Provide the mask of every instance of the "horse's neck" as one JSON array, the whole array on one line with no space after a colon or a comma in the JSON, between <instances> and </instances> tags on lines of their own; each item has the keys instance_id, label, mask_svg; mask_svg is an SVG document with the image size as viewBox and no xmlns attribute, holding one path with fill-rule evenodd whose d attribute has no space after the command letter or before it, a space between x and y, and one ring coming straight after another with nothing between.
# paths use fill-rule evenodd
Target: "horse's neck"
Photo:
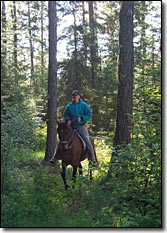
<instances>
[{"instance_id":1,"label":"horse's neck","mask_svg":"<svg viewBox=\"0 0 167 233\"><path fill-rule=\"evenodd\" d=\"M72 129L71 141L73 144L73 141L79 139L77 135L78 134L76 129Z\"/></svg>"},{"instance_id":2,"label":"horse's neck","mask_svg":"<svg viewBox=\"0 0 167 233\"><path fill-rule=\"evenodd\" d=\"M76 130L75 129L71 129L71 139L73 142L74 137L75 139Z\"/></svg>"}]
</instances>

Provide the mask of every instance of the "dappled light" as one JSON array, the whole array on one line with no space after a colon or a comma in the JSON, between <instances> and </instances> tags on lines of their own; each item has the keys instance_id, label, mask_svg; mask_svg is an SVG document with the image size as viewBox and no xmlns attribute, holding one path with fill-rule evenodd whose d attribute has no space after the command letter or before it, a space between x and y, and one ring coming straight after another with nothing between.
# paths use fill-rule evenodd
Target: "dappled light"
<instances>
[{"instance_id":1,"label":"dappled light","mask_svg":"<svg viewBox=\"0 0 167 233\"><path fill-rule=\"evenodd\" d=\"M89 228L93 229L128 228L164 228L162 224L162 206L163 202L162 187L161 127L161 1L1 1L1 123L1 227L6 228L63 228Z\"/></svg>"}]
</instances>

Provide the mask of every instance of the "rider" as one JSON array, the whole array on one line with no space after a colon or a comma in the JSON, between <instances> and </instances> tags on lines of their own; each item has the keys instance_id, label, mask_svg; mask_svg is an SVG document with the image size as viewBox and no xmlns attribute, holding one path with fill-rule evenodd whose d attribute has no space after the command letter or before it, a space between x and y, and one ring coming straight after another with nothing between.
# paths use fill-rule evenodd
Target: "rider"
<instances>
[{"instance_id":1,"label":"rider","mask_svg":"<svg viewBox=\"0 0 167 233\"><path fill-rule=\"evenodd\" d=\"M84 102L80 99L80 93L78 90L74 90L72 93L73 98L72 102L67 105L64 114L64 120L68 120L68 124L69 122L74 129L75 127L84 140L88 149L90 153L91 158L89 159L95 164L97 163L93 147L89 137L89 135L87 127L85 125L88 120L90 120L92 114L89 106ZM56 159L60 159L59 152L60 147L58 145L56 153L53 157L50 162L53 164Z\"/></svg>"}]
</instances>

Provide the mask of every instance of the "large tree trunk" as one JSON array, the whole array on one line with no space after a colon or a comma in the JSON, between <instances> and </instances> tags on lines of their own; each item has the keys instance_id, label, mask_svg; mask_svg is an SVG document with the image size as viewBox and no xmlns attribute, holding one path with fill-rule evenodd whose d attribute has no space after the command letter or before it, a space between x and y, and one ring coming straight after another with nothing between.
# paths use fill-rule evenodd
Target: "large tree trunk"
<instances>
[{"instance_id":1,"label":"large tree trunk","mask_svg":"<svg viewBox=\"0 0 167 233\"><path fill-rule=\"evenodd\" d=\"M92 103L93 101L92 109L93 107L92 113L93 111L92 121L93 127L93 131L98 131L99 127L98 112L99 114L98 106L98 102L96 90L97 74L97 64L98 58L97 38L96 34L95 17L93 3L93 1L89 1L89 18L90 36L90 42L91 60L91 69L92 93L93 98Z\"/></svg>"},{"instance_id":2,"label":"large tree trunk","mask_svg":"<svg viewBox=\"0 0 167 233\"><path fill-rule=\"evenodd\" d=\"M129 128L131 125L132 106L133 102L133 66L134 62L133 47L133 11L134 5L133 1L121 1L120 17L120 21L119 40L119 53L118 76L118 81L119 81L118 85L117 108L116 127L114 139L114 146L117 147L117 145L128 144L130 141L130 130Z\"/></svg>"},{"instance_id":3,"label":"large tree trunk","mask_svg":"<svg viewBox=\"0 0 167 233\"><path fill-rule=\"evenodd\" d=\"M45 156L44 160L46 161L50 160L54 153L56 146L57 141L56 138L56 123L57 103L57 16L56 1L50 1L48 2L49 6L49 63L48 84L48 100L47 121L47 136L46 149Z\"/></svg>"}]
</instances>

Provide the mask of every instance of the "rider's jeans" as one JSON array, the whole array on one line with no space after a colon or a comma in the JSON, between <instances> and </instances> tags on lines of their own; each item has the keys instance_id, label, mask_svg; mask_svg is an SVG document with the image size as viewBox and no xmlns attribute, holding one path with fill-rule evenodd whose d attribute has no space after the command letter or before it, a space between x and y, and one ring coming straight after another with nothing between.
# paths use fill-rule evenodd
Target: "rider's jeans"
<instances>
[{"instance_id":1,"label":"rider's jeans","mask_svg":"<svg viewBox=\"0 0 167 233\"><path fill-rule=\"evenodd\" d=\"M96 159L93 147L91 141L89 137L89 133L88 130L85 125L80 125L82 126L77 126L77 130L82 137L84 141L85 142L88 149L91 155L91 158L89 158L93 161L96 161Z\"/></svg>"}]
</instances>

